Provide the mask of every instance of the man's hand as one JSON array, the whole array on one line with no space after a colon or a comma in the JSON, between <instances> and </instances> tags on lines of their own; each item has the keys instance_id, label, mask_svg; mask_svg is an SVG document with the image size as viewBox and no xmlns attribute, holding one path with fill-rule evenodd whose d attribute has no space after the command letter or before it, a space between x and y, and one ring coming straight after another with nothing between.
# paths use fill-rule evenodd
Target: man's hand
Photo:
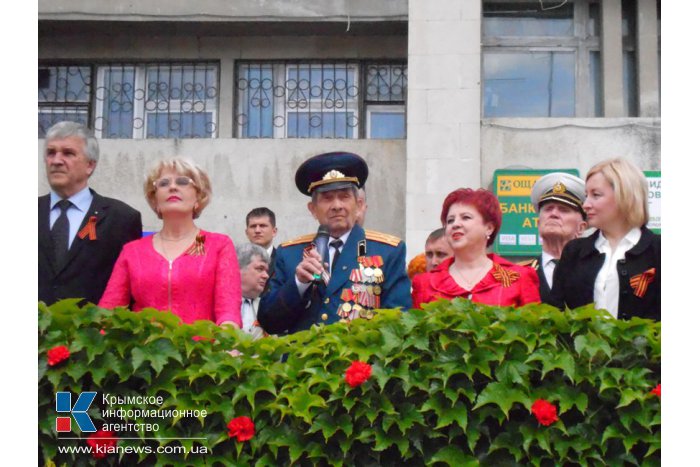
<instances>
[{"instance_id":1,"label":"man's hand","mask_svg":"<svg viewBox=\"0 0 700 467\"><path fill-rule=\"evenodd\" d=\"M306 252L302 260L296 268L295 274L299 282L304 283L308 283L314 280L314 275L320 275L323 271L322 258L314 248Z\"/></svg>"}]
</instances>

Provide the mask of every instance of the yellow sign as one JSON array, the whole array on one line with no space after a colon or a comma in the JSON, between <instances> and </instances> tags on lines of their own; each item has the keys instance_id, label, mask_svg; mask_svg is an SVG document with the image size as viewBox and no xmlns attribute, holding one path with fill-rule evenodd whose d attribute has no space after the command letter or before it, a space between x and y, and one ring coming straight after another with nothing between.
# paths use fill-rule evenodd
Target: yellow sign
<instances>
[{"instance_id":1,"label":"yellow sign","mask_svg":"<svg viewBox=\"0 0 700 467\"><path fill-rule=\"evenodd\" d=\"M498 180L497 191L497 196L525 196L529 198L532 187L538 179L543 175L538 174L536 175L501 175Z\"/></svg>"}]
</instances>

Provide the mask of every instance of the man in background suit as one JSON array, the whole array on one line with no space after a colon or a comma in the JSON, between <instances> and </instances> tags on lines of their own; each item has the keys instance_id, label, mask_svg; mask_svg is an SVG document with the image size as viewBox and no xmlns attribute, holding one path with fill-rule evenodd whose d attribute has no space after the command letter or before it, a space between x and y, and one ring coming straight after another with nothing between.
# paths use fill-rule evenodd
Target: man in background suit
<instances>
[{"instance_id":1,"label":"man in background suit","mask_svg":"<svg viewBox=\"0 0 700 467\"><path fill-rule=\"evenodd\" d=\"M537 265L537 260L533 260L531 266L537 269L540 285L540 295L542 303L547 303L551 292L554 270L564 247L571 240L577 238L583 234L587 227L583 205L585 198L585 181L571 174L560 172L554 172L542 176L533 186L531 193L531 201L539 214L538 229L542 242L542 252Z\"/></svg>"},{"instance_id":2,"label":"man in background suit","mask_svg":"<svg viewBox=\"0 0 700 467\"><path fill-rule=\"evenodd\" d=\"M269 264L274 264L276 249L273 244L274 238L277 234L276 219L275 213L267 207L258 207L250 211L246 216L246 235L250 243L258 245L265 249L269 258Z\"/></svg>"},{"instance_id":3,"label":"man in background suit","mask_svg":"<svg viewBox=\"0 0 700 467\"><path fill-rule=\"evenodd\" d=\"M241 278L241 287L242 299L241 308L242 330L255 338L259 338L265 335L257 320L257 313L259 306L260 296L265 288L269 277L268 273L269 269L269 257L265 249L258 245L250 243L237 246L236 251Z\"/></svg>"},{"instance_id":4,"label":"man in background suit","mask_svg":"<svg viewBox=\"0 0 700 467\"><path fill-rule=\"evenodd\" d=\"M97 141L88 128L76 122L63 121L55 124L46 133L44 158L47 177L51 189L50 194L38 197L38 277L39 299L49 305L63 298L81 298L93 303L98 302L104 290L118 256L124 244L142 236L141 214L123 202L114 199L103 197L88 187L88 180L94 171L99 157L99 149Z\"/></svg>"}]
</instances>

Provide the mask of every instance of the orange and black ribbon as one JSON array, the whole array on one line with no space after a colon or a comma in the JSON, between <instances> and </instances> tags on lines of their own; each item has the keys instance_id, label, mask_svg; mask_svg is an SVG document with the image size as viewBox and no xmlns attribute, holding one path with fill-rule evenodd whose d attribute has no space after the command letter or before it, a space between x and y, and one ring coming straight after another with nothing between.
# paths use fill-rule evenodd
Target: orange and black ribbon
<instances>
[{"instance_id":1,"label":"orange and black ribbon","mask_svg":"<svg viewBox=\"0 0 700 467\"><path fill-rule=\"evenodd\" d=\"M90 240L97 240L96 230L97 216L91 216L88 220L87 224L79 231L78 235L80 239L85 239L85 237L89 237Z\"/></svg>"},{"instance_id":2,"label":"orange and black ribbon","mask_svg":"<svg viewBox=\"0 0 700 467\"><path fill-rule=\"evenodd\" d=\"M498 264L494 262L493 264L494 270L492 274L496 280L500 282L504 287L510 287L521 276L518 272L506 269L502 267Z\"/></svg>"},{"instance_id":3,"label":"orange and black ribbon","mask_svg":"<svg viewBox=\"0 0 700 467\"><path fill-rule=\"evenodd\" d=\"M633 276L630 280L630 284L633 290L634 295L640 298L643 298L647 291L650 283L653 282L656 272L655 268L651 268L646 271L640 274Z\"/></svg>"},{"instance_id":4,"label":"orange and black ribbon","mask_svg":"<svg viewBox=\"0 0 700 467\"><path fill-rule=\"evenodd\" d=\"M205 242L205 235L197 235L195 241L191 247L185 253L192 256L201 256L205 254L204 242Z\"/></svg>"}]
</instances>

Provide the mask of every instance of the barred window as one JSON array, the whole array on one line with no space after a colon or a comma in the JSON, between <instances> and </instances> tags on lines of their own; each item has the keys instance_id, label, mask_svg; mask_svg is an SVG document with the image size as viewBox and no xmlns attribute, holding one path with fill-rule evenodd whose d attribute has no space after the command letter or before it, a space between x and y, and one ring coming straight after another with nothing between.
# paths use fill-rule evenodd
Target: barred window
<instances>
[{"instance_id":1,"label":"barred window","mask_svg":"<svg viewBox=\"0 0 700 467\"><path fill-rule=\"evenodd\" d=\"M42 80L42 72L40 68L39 97L39 132L40 138L52 123L65 119L80 121L93 128L97 137L106 138L211 138L217 136L218 107L218 65L213 63L126 63L117 64L65 67L43 67L50 78ZM79 94L75 90L79 76L84 84ZM58 99L58 103L49 101L49 98Z\"/></svg>"},{"instance_id":2,"label":"barred window","mask_svg":"<svg viewBox=\"0 0 700 467\"><path fill-rule=\"evenodd\" d=\"M295 62L242 62L238 64L236 81L238 102L236 116L237 136L243 138L337 138L354 139L362 137L375 138L405 138L406 64L322 61L305 63Z\"/></svg>"},{"instance_id":3,"label":"barred window","mask_svg":"<svg viewBox=\"0 0 700 467\"><path fill-rule=\"evenodd\" d=\"M38 122L39 137L43 137L47 129L59 121L68 120L76 121L87 125L89 117L91 86L91 68L87 66L48 66L39 68L38 79L38 101L39 105Z\"/></svg>"}]
</instances>

